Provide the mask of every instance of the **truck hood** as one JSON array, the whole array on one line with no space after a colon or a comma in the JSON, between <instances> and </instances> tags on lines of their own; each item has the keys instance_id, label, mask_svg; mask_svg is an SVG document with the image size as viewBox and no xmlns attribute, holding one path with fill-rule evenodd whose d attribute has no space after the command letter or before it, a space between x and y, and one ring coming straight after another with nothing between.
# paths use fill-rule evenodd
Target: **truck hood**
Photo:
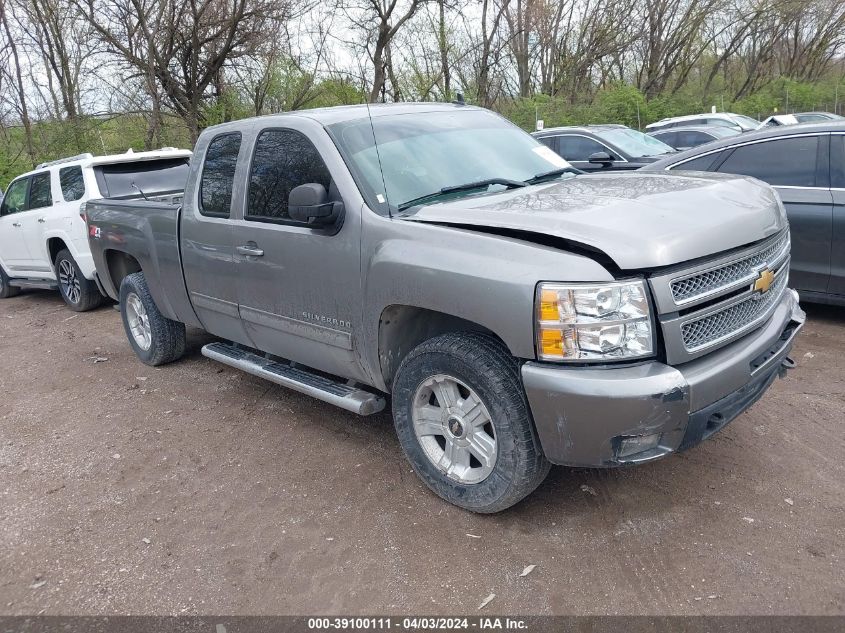
<instances>
[{"instance_id":1,"label":"truck hood","mask_svg":"<svg viewBox=\"0 0 845 633\"><path fill-rule=\"evenodd\" d=\"M764 183L747 177L699 172L636 172L629 174L584 175L543 184L419 207L403 220L472 228L485 228L553 236L574 242L602 252L612 259L620 269L629 270L661 267L712 255L762 239L779 231L787 225L783 209L773 189Z\"/></svg>"}]
</instances>

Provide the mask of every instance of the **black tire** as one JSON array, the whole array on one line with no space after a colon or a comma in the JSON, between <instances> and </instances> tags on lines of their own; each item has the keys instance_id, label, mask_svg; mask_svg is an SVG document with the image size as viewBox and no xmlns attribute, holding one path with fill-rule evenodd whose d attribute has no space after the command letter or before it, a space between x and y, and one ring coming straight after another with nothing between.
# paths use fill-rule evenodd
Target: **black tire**
<instances>
[{"instance_id":1,"label":"black tire","mask_svg":"<svg viewBox=\"0 0 845 633\"><path fill-rule=\"evenodd\" d=\"M125 276L120 286L120 312L126 334L130 344L140 360L147 365L156 366L176 361L183 356L186 346L186 330L184 324L167 318L162 315L151 296L142 271ZM150 342L148 349L141 347L132 332L127 314L127 304L134 298L138 299L143 307L149 324Z\"/></svg>"},{"instance_id":2,"label":"black tire","mask_svg":"<svg viewBox=\"0 0 845 633\"><path fill-rule=\"evenodd\" d=\"M10 281L4 270L0 266L0 298L4 299L18 295L20 292L20 288L15 286L11 286L9 282Z\"/></svg>"},{"instance_id":3,"label":"black tire","mask_svg":"<svg viewBox=\"0 0 845 633\"><path fill-rule=\"evenodd\" d=\"M478 333L461 332L441 335L419 345L403 360L394 379L392 393L394 423L403 451L417 474L429 488L446 501L473 512L492 513L503 510L517 503L537 488L550 471L550 464L543 454L523 391L517 362L496 338ZM478 483L462 483L449 478L427 456L413 428L412 412L418 388L430 378L439 374L453 376L476 393L489 412L495 431L497 454L492 472Z\"/></svg>"},{"instance_id":4,"label":"black tire","mask_svg":"<svg viewBox=\"0 0 845 633\"><path fill-rule=\"evenodd\" d=\"M56 256L54 264L60 293L67 306L76 312L83 312L91 310L102 305L103 297L94 281L86 279L68 249L62 249ZM67 285L62 281L63 275L69 281Z\"/></svg>"}]
</instances>

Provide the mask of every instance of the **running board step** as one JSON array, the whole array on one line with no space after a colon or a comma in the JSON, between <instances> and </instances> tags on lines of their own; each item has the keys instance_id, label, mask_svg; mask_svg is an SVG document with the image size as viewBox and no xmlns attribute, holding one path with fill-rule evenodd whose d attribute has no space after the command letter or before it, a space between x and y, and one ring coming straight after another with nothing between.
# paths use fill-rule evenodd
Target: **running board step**
<instances>
[{"instance_id":1,"label":"running board step","mask_svg":"<svg viewBox=\"0 0 845 633\"><path fill-rule=\"evenodd\" d=\"M33 289L58 290L58 282L51 280L41 280L35 279L13 278L9 280L9 285L23 289Z\"/></svg>"},{"instance_id":2,"label":"running board step","mask_svg":"<svg viewBox=\"0 0 845 633\"><path fill-rule=\"evenodd\" d=\"M218 342L205 345L201 351L204 356L230 366L332 404L351 412L361 415L370 415L382 411L386 403L384 398L378 395L361 389L355 386L340 382L298 367L271 360L242 348Z\"/></svg>"}]
</instances>

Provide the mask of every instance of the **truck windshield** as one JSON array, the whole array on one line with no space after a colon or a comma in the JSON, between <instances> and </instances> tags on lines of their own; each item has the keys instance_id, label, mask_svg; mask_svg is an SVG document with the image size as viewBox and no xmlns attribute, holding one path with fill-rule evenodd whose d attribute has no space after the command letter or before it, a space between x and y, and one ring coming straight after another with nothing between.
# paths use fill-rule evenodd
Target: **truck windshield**
<instances>
[{"instance_id":1,"label":"truck windshield","mask_svg":"<svg viewBox=\"0 0 845 633\"><path fill-rule=\"evenodd\" d=\"M353 171L365 197L378 210L386 201L393 210L407 207L416 200L444 201L444 199L502 190L508 187L569 166L564 159L523 131L495 114L481 110L457 110L412 115L402 114L379 116L368 118L344 122L329 126L329 131ZM570 177L565 171L555 176ZM378 144L378 154L374 142L374 134ZM471 183L484 185L467 187Z\"/></svg>"},{"instance_id":2,"label":"truck windshield","mask_svg":"<svg viewBox=\"0 0 845 633\"><path fill-rule=\"evenodd\" d=\"M142 196L141 191L147 196L181 192L185 188L189 170L189 159L185 157L98 165L94 169L100 192L105 198L134 198Z\"/></svg>"}]
</instances>

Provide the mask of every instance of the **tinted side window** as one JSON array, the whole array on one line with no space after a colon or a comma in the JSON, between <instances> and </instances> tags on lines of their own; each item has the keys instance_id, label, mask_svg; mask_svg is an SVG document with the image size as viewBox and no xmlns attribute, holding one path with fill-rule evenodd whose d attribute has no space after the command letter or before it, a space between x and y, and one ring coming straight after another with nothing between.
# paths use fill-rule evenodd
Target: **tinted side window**
<instances>
[{"instance_id":1,"label":"tinted side window","mask_svg":"<svg viewBox=\"0 0 845 633\"><path fill-rule=\"evenodd\" d=\"M722 154L722 152L716 152L714 153L692 159L677 165L670 167L671 170L709 171L712 166Z\"/></svg>"},{"instance_id":2,"label":"tinted side window","mask_svg":"<svg viewBox=\"0 0 845 633\"><path fill-rule=\"evenodd\" d=\"M752 176L773 185L798 186L815 186L818 138L814 136L786 138L737 147L719 168L719 172Z\"/></svg>"},{"instance_id":3,"label":"tinted side window","mask_svg":"<svg viewBox=\"0 0 845 633\"><path fill-rule=\"evenodd\" d=\"M206 152L200 184L200 201L199 210L202 215L218 217L229 217L230 211L236 165L241 143L241 133L227 133L216 137L210 142Z\"/></svg>"},{"instance_id":4,"label":"tinted side window","mask_svg":"<svg viewBox=\"0 0 845 633\"><path fill-rule=\"evenodd\" d=\"M662 142L674 147L679 133L675 132L666 132L661 134L656 134L653 136Z\"/></svg>"},{"instance_id":5,"label":"tinted side window","mask_svg":"<svg viewBox=\"0 0 845 633\"><path fill-rule=\"evenodd\" d=\"M559 154L566 159L570 161L588 161L590 155L599 152L607 152L608 150L603 145L596 141L587 137L570 135L564 135L559 137Z\"/></svg>"},{"instance_id":6,"label":"tinted side window","mask_svg":"<svg viewBox=\"0 0 845 633\"><path fill-rule=\"evenodd\" d=\"M25 209L25 205L29 178L23 178L12 183L9 187L7 191L0 207L0 215L4 216L10 214L16 213Z\"/></svg>"},{"instance_id":7,"label":"tinted side window","mask_svg":"<svg viewBox=\"0 0 845 633\"><path fill-rule=\"evenodd\" d=\"M81 166L61 168L59 174L60 184L64 200L69 202L78 200L84 196L85 188Z\"/></svg>"},{"instance_id":8,"label":"tinted side window","mask_svg":"<svg viewBox=\"0 0 845 633\"><path fill-rule=\"evenodd\" d=\"M37 209L52 206L52 202L51 181L50 172L42 172L32 176L31 181L29 197L28 209Z\"/></svg>"},{"instance_id":9,"label":"tinted side window","mask_svg":"<svg viewBox=\"0 0 845 633\"><path fill-rule=\"evenodd\" d=\"M694 147L712 140L709 136L701 132L695 131L684 131L678 133L679 137L678 144L683 147Z\"/></svg>"},{"instance_id":10,"label":"tinted side window","mask_svg":"<svg viewBox=\"0 0 845 633\"><path fill-rule=\"evenodd\" d=\"M256 142L249 182L248 205L246 215L249 219L289 221L288 208L288 198L291 190L297 186L308 183L321 183L328 191L331 183L330 173L316 149L304 135L297 131L284 129L272 129L261 132Z\"/></svg>"}]
</instances>

